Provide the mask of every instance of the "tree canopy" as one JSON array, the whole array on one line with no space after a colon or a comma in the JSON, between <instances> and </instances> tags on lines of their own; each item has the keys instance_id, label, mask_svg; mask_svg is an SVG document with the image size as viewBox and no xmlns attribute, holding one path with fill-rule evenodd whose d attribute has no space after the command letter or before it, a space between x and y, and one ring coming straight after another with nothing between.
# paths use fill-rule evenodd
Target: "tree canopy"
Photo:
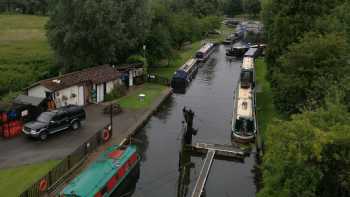
<instances>
[{"instance_id":1,"label":"tree canopy","mask_svg":"<svg viewBox=\"0 0 350 197\"><path fill-rule=\"evenodd\" d=\"M264 156L262 169L264 174L263 179L263 189L259 192L258 197L329 197L334 196L345 197L350 195L350 115L344 106L336 102L330 102L323 108L313 111L305 111L304 113L292 116L291 121L277 121L268 128L269 134L267 140L267 150Z\"/></svg>"},{"instance_id":2,"label":"tree canopy","mask_svg":"<svg viewBox=\"0 0 350 197\"><path fill-rule=\"evenodd\" d=\"M345 10L349 7L348 2L344 4L341 0L333 2L324 0L310 1L287 1L265 0L262 5L263 9L262 16L263 16L268 46L266 59L268 64L269 72L269 79L271 80L274 91L274 98L277 107L282 113L291 114L299 111L307 105L311 107L316 107L321 106L316 104L322 104L325 92L332 86L337 86L342 90L346 91L347 87L342 86L347 77L343 72L348 72L349 68L348 60L349 44L348 32L350 18Z\"/></svg>"},{"instance_id":3,"label":"tree canopy","mask_svg":"<svg viewBox=\"0 0 350 197\"><path fill-rule=\"evenodd\" d=\"M51 14L47 26L47 34L51 45L55 52L57 58L58 64L63 66L66 70L73 70L78 67L109 63L116 63L125 61L132 51L136 51L141 47L145 41L145 34L147 34L149 21L147 5L147 1L141 0L126 0L122 1L104 0L99 1L93 0L79 0L73 1L67 0L57 1Z\"/></svg>"}]
</instances>

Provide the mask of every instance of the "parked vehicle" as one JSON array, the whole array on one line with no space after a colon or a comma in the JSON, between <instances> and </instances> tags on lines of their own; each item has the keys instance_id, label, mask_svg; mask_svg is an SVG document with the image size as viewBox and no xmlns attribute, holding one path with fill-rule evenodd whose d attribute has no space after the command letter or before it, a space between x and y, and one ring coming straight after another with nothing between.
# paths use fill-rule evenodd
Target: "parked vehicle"
<instances>
[{"instance_id":1,"label":"parked vehicle","mask_svg":"<svg viewBox=\"0 0 350 197\"><path fill-rule=\"evenodd\" d=\"M97 158L97 160L93 163L85 170L69 183L61 192L59 196L62 197L104 197L108 197L112 195L115 196L119 196L118 191L123 183L130 177L135 176L139 176L139 165L140 157L136 150L136 148L133 144L126 147L114 145L110 147Z\"/></svg>"},{"instance_id":2,"label":"parked vehicle","mask_svg":"<svg viewBox=\"0 0 350 197\"><path fill-rule=\"evenodd\" d=\"M35 121L29 122L24 125L22 130L25 135L43 140L47 139L48 135L63 131L70 128L74 130L79 129L81 125L81 121L85 120L86 116L84 109L80 106L70 105L65 107L59 108L57 110L45 112L41 113Z\"/></svg>"}]
</instances>

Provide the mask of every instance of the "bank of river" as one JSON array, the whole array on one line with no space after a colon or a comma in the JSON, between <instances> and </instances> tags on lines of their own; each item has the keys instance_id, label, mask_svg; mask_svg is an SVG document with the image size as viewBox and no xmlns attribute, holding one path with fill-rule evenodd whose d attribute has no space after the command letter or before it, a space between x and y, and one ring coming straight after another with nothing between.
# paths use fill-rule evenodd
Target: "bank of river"
<instances>
[{"instance_id":1,"label":"bank of river","mask_svg":"<svg viewBox=\"0 0 350 197\"><path fill-rule=\"evenodd\" d=\"M233 106L233 96L239 75L241 60L236 60L230 61L226 59L224 46L219 46L213 54L208 62L200 68L196 77L184 95L174 94L168 98L165 102L140 131L135 136L133 142L138 148L142 155L143 159L141 164L140 177L137 182L132 195L136 197L147 196L153 197L176 196L190 196L193 187L200 170L203 159L198 157L191 157L191 160L194 164L189 173L188 179L182 179L181 184L182 187L178 187L179 183L179 152L181 148L182 116L182 109L184 106L189 107L196 113L195 120L195 127L199 130L197 136L194 137L194 141L227 144L231 142L230 137L230 129ZM206 185L206 196L242 196L246 197L255 196L256 189L253 170L255 163L255 158L253 153L251 156L245 159L244 163L215 160Z\"/></svg>"}]
</instances>

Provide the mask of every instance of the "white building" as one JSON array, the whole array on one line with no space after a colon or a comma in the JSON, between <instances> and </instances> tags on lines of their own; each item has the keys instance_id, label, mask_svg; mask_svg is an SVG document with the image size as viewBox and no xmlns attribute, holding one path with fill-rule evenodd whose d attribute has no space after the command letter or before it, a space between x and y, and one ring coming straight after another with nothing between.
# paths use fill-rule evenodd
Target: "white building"
<instances>
[{"instance_id":1,"label":"white building","mask_svg":"<svg viewBox=\"0 0 350 197\"><path fill-rule=\"evenodd\" d=\"M85 105L91 103L99 103L104 101L105 95L111 92L115 86L121 85L122 83L120 76L121 76L120 72L114 68L108 65L102 65L67 74L53 78L45 80L40 81L27 88L27 95L35 97L47 98L51 99L55 101L56 107L59 107L71 104L78 105Z\"/></svg>"}]
</instances>

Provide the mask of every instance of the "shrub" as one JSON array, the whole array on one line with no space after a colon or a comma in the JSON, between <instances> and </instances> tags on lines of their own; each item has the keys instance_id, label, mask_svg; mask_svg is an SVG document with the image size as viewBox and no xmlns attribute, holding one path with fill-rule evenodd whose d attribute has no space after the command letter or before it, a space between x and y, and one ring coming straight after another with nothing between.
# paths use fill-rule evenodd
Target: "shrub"
<instances>
[{"instance_id":1,"label":"shrub","mask_svg":"<svg viewBox=\"0 0 350 197\"><path fill-rule=\"evenodd\" d=\"M114 87L111 92L106 95L105 97L105 101L112 101L117 99L123 96L125 96L127 91L125 86L123 85L118 85Z\"/></svg>"}]
</instances>

